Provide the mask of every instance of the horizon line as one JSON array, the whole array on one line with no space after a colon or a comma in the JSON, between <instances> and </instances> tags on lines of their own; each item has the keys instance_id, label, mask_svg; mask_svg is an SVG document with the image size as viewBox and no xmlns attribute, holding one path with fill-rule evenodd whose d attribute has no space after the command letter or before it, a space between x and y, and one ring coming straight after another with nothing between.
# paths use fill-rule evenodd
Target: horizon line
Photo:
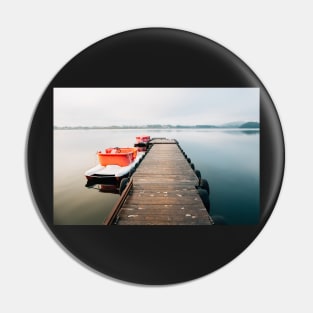
<instances>
[{"instance_id":1,"label":"horizon line","mask_svg":"<svg viewBox=\"0 0 313 313\"><path fill-rule=\"evenodd\" d=\"M201 124L187 125L179 124L175 125L171 124L158 124L136 125L111 125L107 126L93 125L73 125L75 126L63 125L64 126L55 125L52 127L57 128L91 128L98 129L105 128L109 129L116 128L239 128L243 125L249 123L253 123L258 124L258 127L253 127L256 128L260 128L260 122L251 121L249 122L244 122L239 124L231 123L227 123L219 125L211 124Z\"/></svg>"}]
</instances>

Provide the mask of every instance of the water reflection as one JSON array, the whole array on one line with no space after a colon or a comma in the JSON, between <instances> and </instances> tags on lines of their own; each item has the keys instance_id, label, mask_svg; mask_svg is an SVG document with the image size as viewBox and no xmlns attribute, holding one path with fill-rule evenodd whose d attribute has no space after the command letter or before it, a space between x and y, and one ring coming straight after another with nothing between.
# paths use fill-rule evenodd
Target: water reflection
<instances>
[{"instance_id":1,"label":"water reflection","mask_svg":"<svg viewBox=\"0 0 313 313\"><path fill-rule=\"evenodd\" d=\"M224 132L230 135L236 135L240 134L251 135L257 135L261 132L260 131L259 129L241 129L243 130L239 129L234 130L230 129L226 129L228 130L223 130L220 132Z\"/></svg>"},{"instance_id":2,"label":"water reflection","mask_svg":"<svg viewBox=\"0 0 313 313\"><path fill-rule=\"evenodd\" d=\"M119 194L119 185L117 184L92 184L92 183L88 181L85 186L85 187L89 189L93 189L103 193Z\"/></svg>"},{"instance_id":3,"label":"water reflection","mask_svg":"<svg viewBox=\"0 0 313 313\"><path fill-rule=\"evenodd\" d=\"M254 135L259 134L259 130L242 130L241 132L247 135Z\"/></svg>"},{"instance_id":4,"label":"water reflection","mask_svg":"<svg viewBox=\"0 0 313 313\"><path fill-rule=\"evenodd\" d=\"M179 130L172 129L168 130L149 130L149 136L154 137L176 138L183 149L197 169L201 171L202 177L206 178L210 186L210 215L215 216L221 216L229 224L234 225L258 223L260 206L259 195L259 131L253 130ZM113 146L133 146L135 137L142 132L138 129L130 130L60 130L54 131L54 223L60 225L101 225L119 197L118 190L102 183L86 186L85 169L91 168L98 164L96 152L106 147Z\"/></svg>"}]
</instances>

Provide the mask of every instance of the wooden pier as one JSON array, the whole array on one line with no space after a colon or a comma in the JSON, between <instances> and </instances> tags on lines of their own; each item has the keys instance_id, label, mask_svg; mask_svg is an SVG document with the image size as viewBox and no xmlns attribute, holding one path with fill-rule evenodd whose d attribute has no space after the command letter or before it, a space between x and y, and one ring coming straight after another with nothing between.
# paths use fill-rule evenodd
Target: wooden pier
<instances>
[{"instance_id":1,"label":"wooden pier","mask_svg":"<svg viewBox=\"0 0 313 313\"><path fill-rule=\"evenodd\" d=\"M178 145L177 140L163 139L155 139L150 142L151 148L130 179L118 202L103 224L109 225L111 224L122 225L212 225L213 221L208 212L201 199L197 187L199 184L199 179L192 168Z\"/></svg>"}]
</instances>

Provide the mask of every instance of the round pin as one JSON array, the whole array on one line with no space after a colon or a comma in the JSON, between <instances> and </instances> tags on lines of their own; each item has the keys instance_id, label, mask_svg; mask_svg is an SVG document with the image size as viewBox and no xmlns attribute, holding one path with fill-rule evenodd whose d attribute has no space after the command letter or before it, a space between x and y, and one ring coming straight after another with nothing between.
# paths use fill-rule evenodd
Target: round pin
<instances>
[{"instance_id":1,"label":"round pin","mask_svg":"<svg viewBox=\"0 0 313 313\"><path fill-rule=\"evenodd\" d=\"M248 66L234 54L214 41L186 31L161 28L148 28L128 31L103 39L81 52L66 64L48 85L35 111L29 132L27 152L28 178L36 204L46 224L63 246L74 256L90 267L105 275L125 281L143 284L169 284L187 281L209 274L228 263L248 247L262 229L274 208L281 186L284 169L284 142L280 122L274 105L264 86Z\"/></svg>"}]
</instances>

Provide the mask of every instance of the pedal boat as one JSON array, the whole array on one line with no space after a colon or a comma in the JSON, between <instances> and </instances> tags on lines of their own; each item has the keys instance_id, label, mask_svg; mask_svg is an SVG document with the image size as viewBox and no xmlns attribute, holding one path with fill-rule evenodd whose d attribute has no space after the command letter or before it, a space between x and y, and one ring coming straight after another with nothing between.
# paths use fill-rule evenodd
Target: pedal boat
<instances>
[{"instance_id":1,"label":"pedal boat","mask_svg":"<svg viewBox=\"0 0 313 313\"><path fill-rule=\"evenodd\" d=\"M142 136L136 136L136 142L133 146L138 148L138 151L146 151L147 148L150 140L150 136L144 135L140 135Z\"/></svg>"},{"instance_id":2,"label":"pedal boat","mask_svg":"<svg viewBox=\"0 0 313 313\"><path fill-rule=\"evenodd\" d=\"M118 185L123 178L128 177L129 173L132 171L143 156L143 153L138 152L136 148L117 148L108 148L103 152L97 152L99 164L85 172L85 177L87 178L87 182L86 187L91 186L97 184L114 184Z\"/></svg>"}]
</instances>

